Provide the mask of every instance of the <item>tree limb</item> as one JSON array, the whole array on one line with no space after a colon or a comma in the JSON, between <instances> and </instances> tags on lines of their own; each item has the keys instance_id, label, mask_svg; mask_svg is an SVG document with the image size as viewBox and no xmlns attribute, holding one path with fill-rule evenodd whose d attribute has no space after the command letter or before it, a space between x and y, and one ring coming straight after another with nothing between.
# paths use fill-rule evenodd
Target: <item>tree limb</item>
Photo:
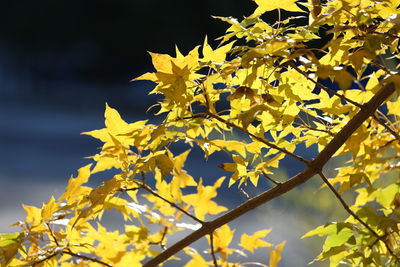
<instances>
[{"instance_id":1,"label":"tree limb","mask_svg":"<svg viewBox=\"0 0 400 267\"><path fill-rule=\"evenodd\" d=\"M216 229L230 222L244 214L256 208L304 183L315 175L321 172L323 167L328 161L357 129L369 116L373 115L375 111L395 90L395 86L392 82L382 87L372 98L369 102L363 105L360 110L335 136L308 166L301 172L292 178L285 182L247 201L241 205L235 208L223 215L209 222L205 222L201 228L182 239L143 265L145 267L157 266L189 245L206 235L211 233Z\"/></svg>"}]
</instances>

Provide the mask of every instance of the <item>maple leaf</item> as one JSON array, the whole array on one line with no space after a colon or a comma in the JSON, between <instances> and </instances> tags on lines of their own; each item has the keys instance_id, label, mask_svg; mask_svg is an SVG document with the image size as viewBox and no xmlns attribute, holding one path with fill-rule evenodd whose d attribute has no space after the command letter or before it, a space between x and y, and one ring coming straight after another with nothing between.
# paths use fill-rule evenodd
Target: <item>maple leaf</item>
<instances>
[{"instance_id":1,"label":"maple leaf","mask_svg":"<svg viewBox=\"0 0 400 267\"><path fill-rule=\"evenodd\" d=\"M207 36L206 36L204 41L202 53L203 53L203 60L206 62L210 61L216 63L222 63L225 61L227 53L230 51L234 43L234 41L233 41L214 50L211 47L208 43L208 41Z\"/></svg>"},{"instance_id":2,"label":"maple leaf","mask_svg":"<svg viewBox=\"0 0 400 267\"><path fill-rule=\"evenodd\" d=\"M270 267L278 267L278 264L281 259L281 253L286 243L286 241L284 241L276 247L276 250L274 250L271 246L270 251Z\"/></svg>"},{"instance_id":3,"label":"maple leaf","mask_svg":"<svg viewBox=\"0 0 400 267\"><path fill-rule=\"evenodd\" d=\"M253 0L258 6L256 10L254 12L249 18L254 18L259 16L263 14L268 11L271 11L277 9L284 9L288 11L297 12L304 12L303 10L299 8L296 4L297 0Z\"/></svg>"},{"instance_id":4,"label":"maple leaf","mask_svg":"<svg viewBox=\"0 0 400 267\"><path fill-rule=\"evenodd\" d=\"M153 65L157 71L156 73L147 73L133 79L132 81L139 80L150 80L159 84L150 93L157 94L164 94L166 98L178 103L186 103L190 97L187 91L188 85L193 85L193 81L204 76L195 72L199 67L199 55L198 50L199 46L197 46L189 52L187 56L183 56L177 48L176 51L176 59L166 54L160 54L149 52L152 58Z\"/></svg>"},{"instance_id":5,"label":"maple leaf","mask_svg":"<svg viewBox=\"0 0 400 267\"><path fill-rule=\"evenodd\" d=\"M93 164L88 164L78 170L78 174L76 178L72 177L69 180L66 190L63 194L59 199L58 201L66 200L67 204L67 205L72 204L75 200L79 199L82 195L86 195L89 189L86 187L82 186L83 184L87 182L90 176L90 169L92 165Z\"/></svg>"},{"instance_id":6,"label":"maple leaf","mask_svg":"<svg viewBox=\"0 0 400 267\"><path fill-rule=\"evenodd\" d=\"M268 247L272 246L272 244L262 240L260 239L263 238L270 232L271 232L271 229L266 229L264 230L258 231L254 233L254 234L250 236L244 233L241 237L240 243L239 245L245 249L251 251L249 252L254 252L254 249L256 249L260 247Z\"/></svg>"},{"instance_id":7,"label":"maple leaf","mask_svg":"<svg viewBox=\"0 0 400 267\"><path fill-rule=\"evenodd\" d=\"M182 197L183 201L193 206L195 210L195 216L203 221L206 214L217 214L228 209L220 205L211 200L211 199L217 196L217 192L216 189L220 187L225 177L222 177L216 181L213 186L203 186L201 178L199 182L197 188L197 194L190 194Z\"/></svg>"}]
</instances>

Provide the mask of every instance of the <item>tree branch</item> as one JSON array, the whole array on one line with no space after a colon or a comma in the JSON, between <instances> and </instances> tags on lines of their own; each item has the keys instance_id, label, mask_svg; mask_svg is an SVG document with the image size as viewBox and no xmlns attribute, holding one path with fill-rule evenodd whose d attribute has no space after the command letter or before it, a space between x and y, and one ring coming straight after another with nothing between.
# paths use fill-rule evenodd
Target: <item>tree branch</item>
<instances>
[{"instance_id":1,"label":"tree branch","mask_svg":"<svg viewBox=\"0 0 400 267\"><path fill-rule=\"evenodd\" d=\"M312 177L322 171L323 167L336 152L367 118L372 115L379 106L395 91L395 87L393 83L389 83L382 87L372 98L368 103L364 104L360 110L335 136L310 164L301 172L292 178L285 182L247 201L241 205L235 208L223 215L209 222L205 222L202 227L179 241L160 254L143 265L145 267L157 266L189 245L206 235L211 233L216 229L228 223L246 213L264 204L273 199L282 195L310 179Z\"/></svg>"}]
</instances>

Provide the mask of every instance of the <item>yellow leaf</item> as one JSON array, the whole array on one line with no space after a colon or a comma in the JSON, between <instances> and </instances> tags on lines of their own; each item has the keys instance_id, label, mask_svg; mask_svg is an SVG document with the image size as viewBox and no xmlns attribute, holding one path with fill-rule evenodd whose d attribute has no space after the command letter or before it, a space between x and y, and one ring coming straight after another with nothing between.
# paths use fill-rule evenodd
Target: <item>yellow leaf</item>
<instances>
[{"instance_id":1,"label":"yellow leaf","mask_svg":"<svg viewBox=\"0 0 400 267\"><path fill-rule=\"evenodd\" d=\"M24 209L26 213L26 217L25 221L28 223L33 223L33 225L37 225L41 220L41 209L38 208L33 206L23 205L23 209Z\"/></svg>"},{"instance_id":2,"label":"yellow leaf","mask_svg":"<svg viewBox=\"0 0 400 267\"><path fill-rule=\"evenodd\" d=\"M397 98L395 102L389 102L388 100L387 104L386 102L388 110L388 114L392 114L400 117L400 98Z\"/></svg>"},{"instance_id":3,"label":"yellow leaf","mask_svg":"<svg viewBox=\"0 0 400 267\"><path fill-rule=\"evenodd\" d=\"M254 18L259 16L263 14L268 11L271 11L277 9L284 9L288 11L299 12L304 12L303 10L299 8L296 4L297 0L253 0L258 6L256 10L254 12L250 17L250 18Z\"/></svg>"},{"instance_id":4,"label":"yellow leaf","mask_svg":"<svg viewBox=\"0 0 400 267\"><path fill-rule=\"evenodd\" d=\"M347 90L351 85L355 78L347 71L345 69L341 69L335 73L335 80L339 85L339 87L343 90Z\"/></svg>"},{"instance_id":5,"label":"yellow leaf","mask_svg":"<svg viewBox=\"0 0 400 267\"><path fill-rule=\"evenodd\" d=\"M89 135L100 140L105 143L103 148L108 147L113 147L115 144L115 140L126 146L130 144L131 140L132 139L130 135L135 131L137 131L143 128L147 122L147 120L139 121L129 124L123 120L117 110L113 109L106 103L105 118L105 124L106 128L81 133L84 134ZM113 142L113 137L115 139Z\"/></svg>"},{"instance_id":6,"label":"yellow leaf","mask_svg":"<svg viewBox=\"0 0 400 267\"><path fill-rule=\"evenodd\" d=\"M216 189L220 187L225 177L222 177L216 181L213 186L203 186L201 178L197 187L197 193L183 196L182 199L185 202L193 206L195 211L195 216L203 221L206 214L217 214L228 209L220 205L211 200L211 199L217 196L217 191Z\"/></svg>"},{"instance_id":7,"label":"yellow leaf","mask_svg":"<svg viewBox=\"0 0 400 267\"><path fill-rule=\"evenodd\" d=\"M269 267L278 267L278 264L281 259L281 253L285 245L286 241L284 241L276 247L276 250L275 250L272 248L270 248L270 258Z\"/></svg>"},{"instance_id":8,"label":"yellow leaf","mask_svg":"<svg viewBox=\"0 0 400 267\"><path fill-rule=\"evenodd\" d=\"M57 211L58 207L57 203L55 202L55 198L52 196L49 201L49 202L43 205L41 213L42 221L44 221L51 218L56 211Z\"/></svg>"},{"instance_id":9,"label":"yellow leaf","mask_svg":"<svg viewBox=\"0 0 400 267\"><path fill-rule=\"evenodd\" d=\"M108 129L125 129L128 125L121 117L117 110L116 110L112 108L107 104L106 103L105 120L105 124Z\"/></svg>"},{"instance_id":10,"label":"yellow leaf","mask_svg":"<svg viewBox=\"0 0 400 267\"><path fill-rule=\"evenodd\" d=\"M72 177L69 180L66 190L63 194L59 199L59 201L66 200L67 204L68 205L81 196L82 196L82 184L86 183L88 180L90 176L90 168L93 164L88 164L78 170L78 174L76 178Z\"/></svg>"},{"instance_id":11,"label":"yellow leaf","mask_svg":"<svg viewBox=\"0 0 400 267\"><path fill-rule=\"evenodd\" d=\"M106 128L102 128L104 129L93 130L88 132L82 132L81 134L89 135L95 138L100 140L105 143L106 142L109 140L109 136L108 132Z\"/></svg>"},{"instance_id":12,"label":"yellow leaf","mask_svg":"<svg viewBox=\"0 0 400 267\"><path fill-rule=\"evenodd\" d=\"M15 258L14 257L16 256L18 252L21 248L21 243L23 240L24 234L22 233L14 233L10 234L0 234L0 257L1 261L0 262L1 266L27 266L28 264L20 262Z\"/></svg>"},{"instance_id":13,"label":"yellow leaf","mask_svg":"<svg viewBox=\"0 0 400 267\"><path fill-rule=\"evenodd\" d=\"M157 82L158 79L156 73L146 73L142 75L131 80L131 81L142 80L151 80L149 81Z\"/></svg>"},{"instance_id":14,"label":"yellow leaf","mask_svg":"<svg viewBox=\"0 0 400 267\"><path fill-rule=\"evenodd\" d=\"M216 230L213 234L213 242L214 250L219 252L222 258L222 260L226 261L229 254L231 254L233 250L228 247L232 240L233 239L235 230L231 230L229 226L226 224ZM210 239L208 235L207 238L210 244Z\"/></svg>"},{"instance_id":15,"label":"yellow leaf","mask_svg":"<svg viewBox=\"0 0 400 267\"><path fill-rule=\"evenodd\" d=\"M246 144L242 142L236 141L217 140L213 140L212 143L217 146L221 147L231 152L234 151L238 152L242 157L245 157L246 155Z\"/></svg>"},{"instance_id":16,"label":"yellow leaf","mask_svg":"<svg viewBox=\"0 0 400 267\"><path fill-rule=\"evenodd\" d=\"M192 258L188 263L183 266L185 267L205 267L209 266L202 256L200 254L194 253L192 253L190 254Z\"/></svg>"},{"instance_id":17,"label":"yellow leaf","mask_svg":"<svg viewBox=\"0 0 400 267\"><path fill-rule=\"evenodd\" d=\"M204 41L202 53L203 53L203 60L207 62L212 61L210 62L218 63L222 63L225 61L227 53L231 50L234 41L229 43L214 50L212 50L211 46L208 44L207 39L207 35Z\"/></svg>"},{"instance_id":18,"label":"yellow leaf","mask_svg":"<svg viewBox=\"0 0 400 267\"><path fill-rule=\"evenodd\" d=\"M121 162L117 160L117 158L112 155L108 155L107 154L103 155L96 155L92 157L96 162L96 166L93 168L92 172L93 174L99 172L113 168L122 168Z\"/></svg>"},{"instance_id":19,"label":"yellow leaf","mask_svg":"<svg viewBox=\"0 0 400 267\"><path fill-rule=\"evenodd\" d=\"M113 265L117 267L136 266L140 266L142 265L141 261L144 260L146 254L138 253L135 251L128 251L130 252L123 253L122 257L119 262L115 265Z\"/></svg>"},{"instance_id":20,"label":"yellow leaf","mask_svg":"<svg viewBox=\"0 0 400 267\"><path fill-rule=\"evenodd\" d=\"M174 174L179 175L181 172L188 155L189 154L191 150L187 150L178 156L175 157L173 161L174 167L173 169L174 173Z\"/></svg>"},{"instance_id":21,"label":"yellow leaf","mask_svg":"<svg viewBox=\"0 0 400 267\"><path fill-rule=\"evenodd\" d=\"M263 238L270 232L271 232L271 229L267 229L259 231L258 231L254 233L254 234L250 236L244 233L241 237L240 243L239 245L245 249L248 250L253 253L255 248L256 249L260 247L268 247L272 246L272 244L262 240L260 239Z\"/></svg>"},{"instance_id":22,"label":"yellow leaf","mask_svg":"<svg viewBox=\"0 0 400 267\"><path fill-rule=\"evenodd\" d=\"M171 172L173 172L172 171L174 167L174 163L167 155L163 154L159 155L155 158L155 159L157 166L160 169L161 173L161 178L163 178Z\"/></svg>"},{"instance_id":23,"label":"yellow leaf","mask_svg":"<svg viewBox=\"0 0 400 267\"><path fill-rule=\"evenodd\" d=\"M116 175L113 179L106 180L103 184L96 188L91 191L88 197L92 204L92 208L95 206L103 204L106 198L113 192L114 192L120 188L121 182Z\"/></svg>"},{"instance_id":24,"label":"yellow leaf","mask_svg":"<svg viewBox=\"0 0 400 267\"><path fill-rule=\"evenodd\" d=\"M152 59L152 63L154 67L158 72L169 73L173 73L172 70L172 60L173 58L169 55L165 54L161 54L149 52L150 55Z\"/></svg>"},{"instance_id":25,"label":"yellow leaf","mask_svg":"<svg viewBox=\"0 0 400 267\"><path fill-rule=\"evenodd\" d=\"M234 163L224 163L218 166L221 168L227 171L235 172L234 173L230 179L229 186L230 186L234 183L241 177L247 176L247 164L245 160L238 155L232 155L232 157L234 161Z\"/></svg>"}]
</instances>

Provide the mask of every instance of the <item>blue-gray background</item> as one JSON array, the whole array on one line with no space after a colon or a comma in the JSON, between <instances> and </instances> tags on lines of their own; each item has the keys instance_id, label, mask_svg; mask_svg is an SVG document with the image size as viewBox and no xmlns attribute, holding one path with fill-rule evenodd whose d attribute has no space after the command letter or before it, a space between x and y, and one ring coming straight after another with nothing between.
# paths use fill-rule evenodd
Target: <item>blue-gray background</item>
<instances>
[{"instance_id":1,"label":"blue-gray background","mask_svg":"<svg viewBox=\"0 0 400 267\"><path fill-rule=\"evenodd\" d=\"M176 43L182 52L186 53L198 44L202 44L206 33L211 40L223 34L228 25L211 18L211 15L241 17L251 14L256 5L250 0L234 1L225 0L211 1L192 1L176 0L172 1L96 0L73 1L33 0L0 1L0 232L10 232L14 230L7 225L24 218L21 204L41 205L52 195L60 195L69 177L80 167L90 162L86 157L95 154L101 144L87 136L80 136L81 132L102 128L105 102L119 110L123 118L130 122L152 116L144 111L158 98L147 95L152 85L145 82L129 83L130 79L151 70L151 61L146 51L173 54ZM324 222L326 216L316 216L318 209L298 209L303 190L296 190L288 200L279 200L232 223L232 227L239 227L238 232L251 232L272 226L271 242L278 243L287 239L287 246L284 252L285 266L305 266L317 253L312 244L297 240L309 228ZM195 156L188 164L193 176L214 179L225 173L212 173L200 165L200 157ZM228 197L222 202L232 206L244 200L242 195L228 192L223 194ZM289 163L287 170L278 170L281 176L292 175L301 167ZM319 202L317 193L310 189L308 202ZM249 190L253 195L265 188ZM265 250L260 252L261 257L266 254ZM274 20L273 14L268 19Z\"/></svg>"}]
</instances>

